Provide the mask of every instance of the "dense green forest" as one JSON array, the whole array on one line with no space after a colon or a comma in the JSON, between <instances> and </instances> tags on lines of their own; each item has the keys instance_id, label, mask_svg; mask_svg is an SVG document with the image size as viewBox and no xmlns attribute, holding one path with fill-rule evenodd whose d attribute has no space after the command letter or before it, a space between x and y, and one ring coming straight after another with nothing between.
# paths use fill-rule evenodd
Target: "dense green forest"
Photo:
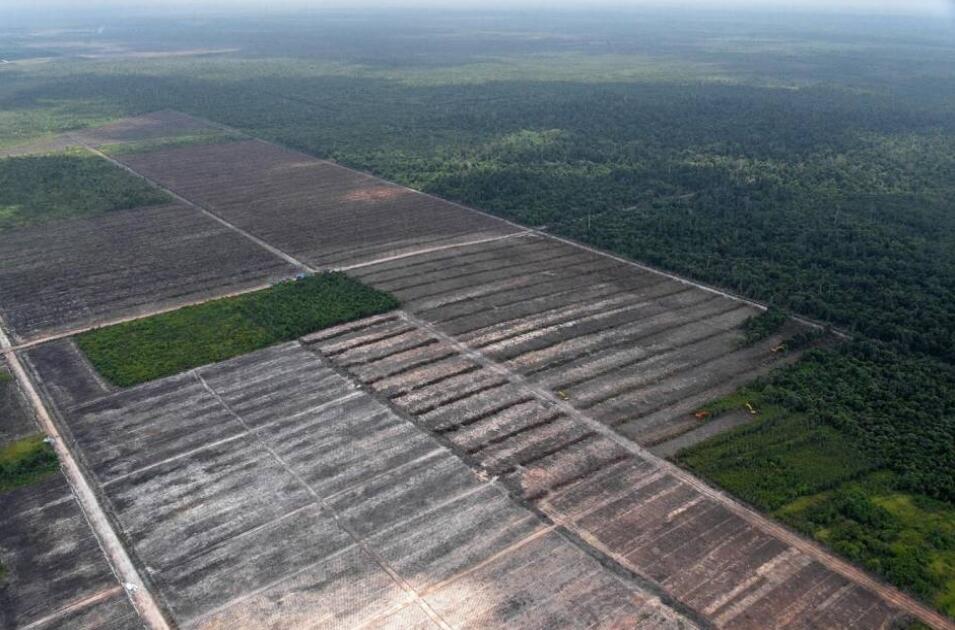
<instances>
[{"instance_id":1,"label":"dense green forest","mask_svg":"<svg viewBox=\"0 0 955 630\"><path fill-rule=\"evenodd\" d=\"M840 328L854 341L812 351L801 361L719 403L724 408L752 401L761 411L755 423L715 438L679 456L685 465L955 615L955 562L951 526L955 500L955 145L955 37L946 21L856 16L751 15L716 19L706 13L675 17L647 11L586 15L396 13L380 17L344 12L303 18L259 20L251 30L240 16L216 21L134 22L83 35L86 49L108 51L97 59L77 59L74 49L18 31L7 38L11 60L27 59L32 49L55 61L0 65L0 148L71 129L167 107L199 115L272 140L716 285ZM126 50L236 49L229 53L147 59L110 53L118 44ZM753 339L775 324L771 317L753 325Z\"/></svg>"}]
</instances>

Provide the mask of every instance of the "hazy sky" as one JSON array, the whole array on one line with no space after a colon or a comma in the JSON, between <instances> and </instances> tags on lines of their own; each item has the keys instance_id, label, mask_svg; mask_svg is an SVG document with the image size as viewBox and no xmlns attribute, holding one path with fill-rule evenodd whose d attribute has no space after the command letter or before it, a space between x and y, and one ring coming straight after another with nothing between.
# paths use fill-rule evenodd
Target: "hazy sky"
<instances>
[{"instance_id":1,"label":"hazy sky","mask_svg":"<svg viewBox=\"0 0 955 630\"><path fill-rule=\"evenodd\" d=\"M326 8L385 9L420 8L496 10L505 9L529 10L646 9L673 9L684 15L696 11L715 11L725 15L745 11L772 12L784 15L804 12L870 15L902 15L935 20L932 29L955 30L955 0L0 0L0 31L4 26L35 29L85 25L91 21L100 22L109 18L147 18L185 14L192 16L230 12L278 14L304 9L319 10Z\"/></svg>"},{"instance_id":2,"label":"hazy sky","mask_svg":"<svg viewBox=\"0 0 955 630\"><path fill-rule=\"evenodd\" d=\"M269 9L311 7L430 7L453 8L502 8L509 7L558 8L679 6L688 8L702 7L715 9L737 7L778 9L809 9L833 11L952 14L955 0L0 0L0 4L7 4L7 9L18 7L37 9L57 7L68 7L74 11L105 6L130 9L195 8L249 8L260 6Z\"/></svg>"}]
</instances>

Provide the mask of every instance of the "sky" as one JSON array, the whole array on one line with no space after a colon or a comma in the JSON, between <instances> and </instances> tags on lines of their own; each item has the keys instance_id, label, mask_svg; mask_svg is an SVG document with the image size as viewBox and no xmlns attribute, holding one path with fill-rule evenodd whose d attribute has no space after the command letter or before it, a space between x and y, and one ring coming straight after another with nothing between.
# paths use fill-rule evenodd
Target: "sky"
<instances>
[{"instance_id":1,"label":"sky","mask_svg":"<svg viewBox=\"0 0 955 630\"><path fill-rule=\"evenodd\" d=\"M46 8L66 8L77 10L108 7L132 9L221 8L253 8L259 5L273 10L277 8L364 7L501 8L509 7L522 8L618 8L660 6L695 7L715 9L737 7L793 10L801 9L874 13L895 13L952 15L955 0L0 0L0 4L7 4L7 9L16 8L39 10Z\"/></svg>"},{"instance_id":2,"label":"sky","mask_svg":"<svg viewBox=\"0 0 955 630\"><path fill-rule=\"evenodd\" d=\"M936 20L931 27L935 29L955 30L955 0L0 0L0 31L4 26L35 29L84 24L88 21L100 21L115 17L120 19L135 18L174 17L187 13L193 17L204 14L215 15L225 12L252 14L260 11L272 15L309 9L393 9L408 8L486 10L514 9L522 11L624 9L672 9L684 14L696 11L731 14L742 11L770 12L784 15L810 12L815 14L836 13L872 16L897 15Z\"/></svg>"}]
</instances>

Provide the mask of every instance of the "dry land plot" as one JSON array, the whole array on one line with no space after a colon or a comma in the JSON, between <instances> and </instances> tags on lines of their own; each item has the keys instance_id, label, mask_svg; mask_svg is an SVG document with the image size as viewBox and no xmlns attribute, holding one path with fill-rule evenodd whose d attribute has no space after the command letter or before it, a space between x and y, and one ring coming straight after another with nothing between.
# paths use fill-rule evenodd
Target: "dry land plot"
<instances>
[{"instance_id":1,"label":"dry land plot","mask_svg":"<svg viewBox=\"0 0 955 630\"><path fill-rule=\"evenodd\" d=\"M0 493L0 628L71 629L101 628L106 629L142 628L142 624L107 563L63 475L57 470L29 484ZM12 378L0 367L0 450L11 440L38 431L33 419Z\"/></svg>"},{"instance_id":2,"label":"dry land plot","mask_svg":"<svg viewBox=\"0 0 955 630\"><path fill-rule=\"evenodd\" d=\"M295 274L295 268L217 222L182 204L168 205L116 212L88 219L72 219L0 233L0 312L8 330L20 341L41 335L62 331L258 286Z\"/></svg>"},{"instance_id":3,"label":"dry land plot","mask_svg":"<svg viewBox=\"0 0 955 630\"><path fill-rule=\"evenodd\" d=\"M129 545L147 571L174 621L183 627L497 627L690 627L694 625L622 572L611 570L530 510L514 502L502 488L477 474L433 437L329 367L320 357L293 342L134 388L89 399L60 411L77 449L98 484Z\"/></svg>"},{"instance_id":4,"label":"dry land plot","mask_svg":"<svg viewBox=\"0 0 955 630\"><path fill-rule=\"evenodd\" d=\"M260 141L252 140L222 144L198 145L116 156L127 166L289 254L318 268L347 266L427 248L494 237L519 231L517 227L452 204L313 157Z\"/></svg>"},{"instance_id":5,"label":"dry land plot","mask_svg":"<svg viewBox=\"0 0 955 630\"><path fill-rule=\"evenodd\" d=\"M40 482L0 495L3 509L0 519L0 558L6 571L0 581L0 628L68 629L125 629L142 628L142 623L108 565L63 475L58 473Z\"/></svg>"},{"instance_id":6,"label":"dry land plot","mask_svg":"<svg viewBox=\"0 0 955 630\"><path fill-rule=\"evenodd\" d=\"M718 627L749 628L883 628L901 620L901 614L870 591L849 581L717 498L676 474L674 468L610 439L595 422L510 368L506 361L489 360L409 315L383 316L317 333L305 339L313 348L418 419L425 428L449 441L458 455L473 462L487 477L500 478L519 499L532 502L543 512L628 569L660 586L667 594Z\"/></svg>"},{"instance_id":7,"label":"dry land plot","mask_svg":"<svg viewBox=\"0 0 955 630\"><path fill-rule=\"evenodd\" d=\"M728 393L778 364L794 360L799 353L773 352L798 328L795 323L752 345L743 345L742 323L761 312L756 307L548 238L528 236L436 252L356 269L351 272L366 283L394 294L409 311L494 361L524 377L641 444L657 444L701 424L692 414L703 404ZM399 336L387 342L396 348L406 338Z\"/></svg>"}]
</instances>

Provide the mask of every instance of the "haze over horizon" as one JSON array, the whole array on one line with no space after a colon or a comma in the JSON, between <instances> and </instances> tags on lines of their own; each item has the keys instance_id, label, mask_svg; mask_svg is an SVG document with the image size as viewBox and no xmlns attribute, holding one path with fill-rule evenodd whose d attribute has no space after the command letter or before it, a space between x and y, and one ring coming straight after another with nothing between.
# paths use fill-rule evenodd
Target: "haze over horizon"
<instances>
[{"instance_id":1,"label":"haze over horizon","mask_svg":"<svg viewBox=\"0 0 955 630\"><path fill-rule=\"evenodd\" d=\"M262 9L270 12L288 10L311 10L351 8L358 9L402 8L463 9L537 9L541 10L648 9L658 8L735 10L812 11L884 14L937 15L955 16L955 2L948 0L846 0L836 3L821 0L732 0L728 2L716 0L460 0L453 2L446 0L295 0L277 0L273 2L253 0L136 0L130 3L119 0L99 0L92 2L80 2L65 0L42 0L36 1L14 0L6 4L6 12L29 11L43 13L50 11L89 12L106 9L122 9L125 13L141 11L174 11L185 9L196 11L217 10L251 10Z\"/></svg>"}]
</instances>

